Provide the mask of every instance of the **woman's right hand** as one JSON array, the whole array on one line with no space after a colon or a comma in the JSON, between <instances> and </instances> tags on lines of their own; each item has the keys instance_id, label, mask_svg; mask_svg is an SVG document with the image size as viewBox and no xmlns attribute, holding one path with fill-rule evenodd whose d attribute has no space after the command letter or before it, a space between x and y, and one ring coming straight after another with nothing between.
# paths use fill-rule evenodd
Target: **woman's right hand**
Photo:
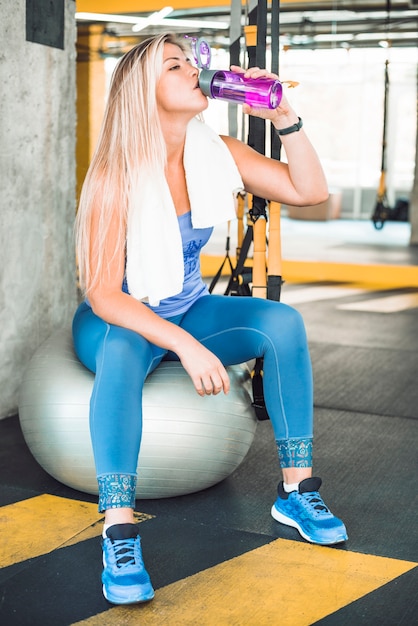
<instances>
[{"instance_id":1,"label":"woman's right hand","mask_svg":"<svg viewBox=\"0 0 418 626\"><path fill-rule=\"evenodd\" d=\"M220 359L196 340L193 339L191 342L187 342L177 353L184 368L189 375L197 392L200 396L211 395L216 395L222 391L226 394L230 391L230 383L228 374Z\"/></svg>"}]
</instances>

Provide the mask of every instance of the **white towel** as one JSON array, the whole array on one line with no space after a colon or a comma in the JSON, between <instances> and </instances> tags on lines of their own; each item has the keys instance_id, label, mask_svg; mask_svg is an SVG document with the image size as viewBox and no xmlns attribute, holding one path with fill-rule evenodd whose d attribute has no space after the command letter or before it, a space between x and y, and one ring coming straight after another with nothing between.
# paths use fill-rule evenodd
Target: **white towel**
<instances>
[{"instance_id":1,"label":"white towel","mask_svg":"<svg viewBox=\"0 0 418 626\"><path fill-rule=\"evenodd\" d=\"M163 171L158 179L154 176L141 176L139 194L129 211L127 229L127 262L126 271L129 292L138 300L146 300L153 306L157 306L161 300L182 292L184 277L184 267L181 237L175 209ZM221 139L212 129L194 118L189 124L187 129L184 154L184 163L187 187L191 208L192 223L195 228L206 228L235 218L236 193L243 188L241 176L229 150Z\"/></svg>"}]
</instances>

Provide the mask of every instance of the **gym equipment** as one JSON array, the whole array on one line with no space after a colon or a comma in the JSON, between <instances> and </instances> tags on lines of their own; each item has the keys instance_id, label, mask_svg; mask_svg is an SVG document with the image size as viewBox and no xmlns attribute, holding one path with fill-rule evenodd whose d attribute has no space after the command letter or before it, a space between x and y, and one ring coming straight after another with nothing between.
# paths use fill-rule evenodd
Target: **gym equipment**
<instances>
[{"instance_id":1,"label":"gym equipment","mask_svg":"<svg viewBox=\"0 0 418 626\"><path fill-rule=\"evenodd\" d=\"M229 255L229 234L226 243L226 255L208 290L212 292L221 275L224 266L228 262L232 274L224 295L248 295L280 301L282 282L282 268L280 220L281 204L251 195L249 203L247 231L243 234L244 200L238 196L238 242L235 268ZM266 67L267 13L267 0L252 1L248 14L248 23L244 28L249 67ZM252 379L253 394L254 400L253 404L258 420L268 419L263 390L263 359L257 358L255 364ZM278 74L279 58L280 7L278 2L272 2L271 7L270 37L271 41L271 69L273 73ZM231 64L240 65L241 7L241 0L231 0L231 20L233 15L238 25L231 24L231 41L230 56ZM261 118L250 116L248 122L248 144L261 154L266 154L266 122ZM270 157L280 161L281 153L281 141L271 124L270 133ZM252 267L245 266L251 242L253 246L253 254ZM234 136L237 126L232 114L229 117L230 134ZM267 205L269 205L269 213L270 223L267 237L267 224L268 218ZM202 67L209 68L210 58L206 53L205 60L208 64ZM288 81L291 87L297 86L296 82ZM228 107L236 107L235 102ZM208 70L203 68L201 74Z\"/></svg>"},{"instance_id":2,"label":"gym equipment","mask_svg":"<svg viewBox=\"0 0 418 626\"><path fill-rule=\"evenodd\" d=\"M142 499L163 498L193 493L209 487L228 477L242 462L253 441L257 423L251 403L250 390L250 372L245 364L228 368L231 384L230 394L201 397L197 394L189 377L179 362L166 360L146 380L143 393L143 433L137 471L138 477L136 496ZM89 429L89 403L95 376L80 363L73 350L71 331L64 330L55 332L36 351L25 372L19 393L19 418L24 437L35 459L53 477L72 488L92 494L98 494Z\"/></svg>"},{"instance_id":3,"label":"gym equipment","mask_svg":"<svg viewBox=\"0 0 418 626\"><path fill-rule=\"evenodd\" d=\"M387 143L386 139L387 131L388 102L389 94L389 76L388 69L389 61L386 59L385 66L384 102L383 126L382 145L381 170L378 190L377 193L376 204L373 212L372 219L374 226L377 230L381 230L389 216L391 210L388 204L386 184L386 155Z\"/></svg>"}]
</instances>

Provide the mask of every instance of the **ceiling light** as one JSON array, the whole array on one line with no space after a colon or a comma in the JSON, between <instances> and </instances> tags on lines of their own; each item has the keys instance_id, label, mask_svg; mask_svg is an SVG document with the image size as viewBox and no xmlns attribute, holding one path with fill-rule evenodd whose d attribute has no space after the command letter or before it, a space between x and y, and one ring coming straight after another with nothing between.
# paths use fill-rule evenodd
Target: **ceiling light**
<instances>
[{"instance_id":1,"label":"ceiling light","mask_svg":"<svg viewBox=\"0 0 418 626\"><path fill-rule=\"evenodd\" d=\"M76 12L75 17L77 21L90 21L95 22L99 21L108 22L113 22L130 24L134 24L138 22L138 17L130 16L126 16L114 14L95 13L85 12Z\"/></svg>"},{"instance_id":2,"label":"ceiling light","mask_svg":"<svg viewBox=\"0 0 418 626\"><path fill-rule=\"evenodd\" d=\"M393 32L385 33L384 36L387 40L389 40L417 39L417 32L415 31L413 32ZM372 40L378 41L382 40L382 33L374 32L369 32L367 33L358 33L354 34L354 39L359 40L357 41Z\"/></svg>"},{"instance_id":3,"label":"ceiling light","mask_svg":"<svg viewBox=\"0 0 418 626\"><path fill-rule=\"evenodd\" d=\"M147 17L138 19L137 23L133 25L132 29L134 32L138 32L150 25L154 25L159 24L163 21L166 16L173 12L174 8L168 6L158 11L154 12Z\"/></svg>"},{"instance_id":4,"label":"ceiling light","mask_svg":"<svg viewBox=\"0 0 418 626\"><path fill-rule=\"evenodd\" d=\"M291 43L295 45L302 45L309 44L313 42L313 37L303 34L301 35L293 35L291 38Z\"/></svg>"},{"instance_id":5,"label":"ceiling light","mask_svg":"<svg viewBox=\"0 0 418 626\"><path fill-rule=\"evenodd\" d=\"M177 27L178 28L186 28L194 30L200 30L205 28L215 30L228 30L230 26L229 22L225 22L200 19L201 20L167 18L161 17L161 12L157 12L158 16L158 20L154 17L155 13L147 18L139 18L136 16L130 16L114 14L80 12L76 12L75 17L77 21L102 22L106 22L137 25L141 25L142 20L146 20L146 26L155 25L163 25L169 28ZM139 26L138 31L144 27ZM147 20L152 16L152 21Z\"/></svg>"},{"instance_id":6,"label":"ceiling light","mask_svg":"<svg viewBox=\"0 0 418 626\"><path fill-rule=\"evenodd\" d=\"M331 33L329 34L322 34L314 35L314 40L317 42L336 42L349 41L354 38L352 34L343 34Z\"/></svg>"}]
</instances>

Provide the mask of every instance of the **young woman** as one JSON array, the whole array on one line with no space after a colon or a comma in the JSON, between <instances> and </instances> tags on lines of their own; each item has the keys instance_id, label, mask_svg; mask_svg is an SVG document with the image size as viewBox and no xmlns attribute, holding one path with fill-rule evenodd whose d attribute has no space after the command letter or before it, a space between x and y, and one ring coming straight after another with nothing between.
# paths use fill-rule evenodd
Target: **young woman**
<instances>
[{"instance_id":1,"label":"young woman","mask_svg":"<svg viewBox=\"0 0 418 626\"><path fill-rule=\"evenodd\" d=\"M229 392L229 380L225 366L264 357L264 397L275 436L283 478L270 514L278 521L297 528L302 536L313 543L332 544L347 540L345 525L328 510L318 492L322 480L312 477L313 408L311 367L303 321L297 311L282 303L257 298L210 295L200 275L199 252L210 236L214 225L234 217L234 191L242 187L253 195L292 205L311 205L327 199L327 186L319 160L297 117L284 96L277 110L244 109L244 113L270 119L282 140L289 164L266 158L234 138L220 137L197 118L209 105L198 85L198 69L191 63L183 44L167 34L142 41L120 60L113 77L99 140L83 188L77 219L77 250L81 281L87 297L75 314L73 325L74 346L81 362L96 374L90 409L91 434L99 487L99 510L105 512L103 539L103 593L110 602L118 604L148 601L155 595L142 560L139 533L134 521L136 470L141 438L141 392L146 378L168 354L179 359L200 396ZM252 68L244 72L247 77L275 76L263 69Z\"/></svg>"}]
</instances>

